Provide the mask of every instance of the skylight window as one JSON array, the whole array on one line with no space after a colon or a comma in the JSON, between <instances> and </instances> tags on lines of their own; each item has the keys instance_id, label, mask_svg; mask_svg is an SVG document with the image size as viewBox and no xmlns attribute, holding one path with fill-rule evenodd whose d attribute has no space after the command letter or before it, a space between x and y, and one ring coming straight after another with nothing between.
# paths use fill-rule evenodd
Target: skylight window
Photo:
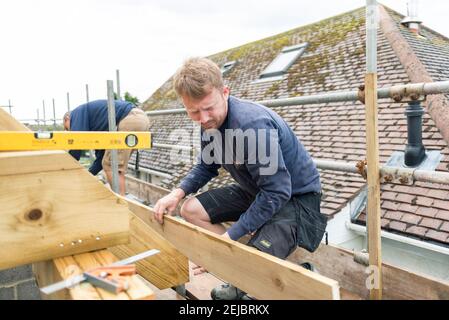
<instances>
[{"instance_id":1,"label":"skylight window","mask_svg":"<svg viewBox=\"0 0 449 320\"><path fill-rule=\"evenodd\" d=\"M221 67L221 71L222 75L224 75L230 71L234 66L236 62L237 61L229 61L231 62L227 62Z\"/></svg>"},{"instance_id":2,"label":"skylight window","mask_svg":"<svg viewBox=\"0 0 449 320\"><path fill-rule=\"evenodd\" d=\"M276 57L260 75L260 79L273 77L280 76L286 73L286 72L290 67L304 52L307 47L307 43L303 44L293 46L284 47L280 54Z\"/></svg>"}]
</instances>

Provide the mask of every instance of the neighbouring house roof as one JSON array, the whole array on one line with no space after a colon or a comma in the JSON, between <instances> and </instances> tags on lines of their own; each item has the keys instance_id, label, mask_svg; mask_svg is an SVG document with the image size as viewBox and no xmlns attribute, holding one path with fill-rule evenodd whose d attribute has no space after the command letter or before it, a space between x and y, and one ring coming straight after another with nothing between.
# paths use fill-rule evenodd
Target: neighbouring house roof
<instances>
[{"instance_id":1,"label":"neighbouring house roof","mask_svg":"<svg viewBox=\"0 0 449 320\"><path fill-rule=\"evenodd\" d=\"M209 57L221 66L228 61L236 61L236 65L224 75L225 82L229 85L234 96L257 101L270 99L319 94L331 91L354 90L364 83L365 69L365 7L344 14L216 54ZM364 105L357 102L299 106L272 108L287 121L311 155L317 159L352 162L365 159L365 120ZM412 186L383 184L381 190L382 227L386 230L444 244L449 244L449 186L417 182ZM419 38L400 24L401 15L385 7L382 12L394 22L396 36L401 35L410 46L432 79L436 81L449 79L449 40L424 26ZM406 104L379 100L379 124L380 160L383 165L395 151L404 151L407 140L407 122L404 113ZM322 212L331 217L338 212L359 193L365 182L359 175L325 170L320 170L323 191ZM381 29L378 34L378 87L416 82L412 69L404 66L404 61ZM193 134L195 126L185 114L150 116L151 130L155 143L190 145L198 143L199 134ZM180 162L170 162L170 150L157 148L141 153L140 166L170 174L174 177L164 181L165 187L173 188L193 165ZM271 82L256 82L260 74L285 47L305 43L309 44L304 54L288 69L285 79ZM423 142L427 149L442 151L443 158L437 170L449 171L449 154L448 141L443 140L441 122L435 123L435 114L426 112L423 118ZM142 105L147 110L182 108L169 80ZM219 176L209 183L211 188L230 183L233 179L222 170ZM172 134L174 129L184 129L195 139L180 140ZM357 219L357 223L364 223L366 218L363 212Z\"/></svg>"}]
</instances>

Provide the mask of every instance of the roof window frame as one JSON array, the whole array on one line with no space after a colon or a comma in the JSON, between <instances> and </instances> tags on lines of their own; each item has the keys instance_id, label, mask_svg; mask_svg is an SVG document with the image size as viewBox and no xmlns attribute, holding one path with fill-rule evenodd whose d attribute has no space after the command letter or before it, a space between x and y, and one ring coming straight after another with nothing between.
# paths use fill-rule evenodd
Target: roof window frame
<instances>
[{"instance_id":1,"label":"roof window frame","mask_svg":"<svg viewBox=\"0 0 449 320\"><path fill-rule=\"evenodd\" d=\"M237 61L236 60L230 61L229 61L223 64L221 68L220 68L222 75L224 75L230 72L231 68L232 70L235 65L236 65Z\"/></svg>"},{"instance_id":2,"label":"roof window frame","mask_svg":"<svg viewBox=\"0 0 449 320\"><path fill-rule=\"evenodd\" d=\"M268 79L285 75L290 67L303 55L309 44L306 42L301 44L285 47L281 51L276 57L262 72L259 77L259 80ZM267 72L284 54L288 53L297 51L295 55L293 55L291 59L281 68L273 71Z\"/></svg>"}]
</instances>

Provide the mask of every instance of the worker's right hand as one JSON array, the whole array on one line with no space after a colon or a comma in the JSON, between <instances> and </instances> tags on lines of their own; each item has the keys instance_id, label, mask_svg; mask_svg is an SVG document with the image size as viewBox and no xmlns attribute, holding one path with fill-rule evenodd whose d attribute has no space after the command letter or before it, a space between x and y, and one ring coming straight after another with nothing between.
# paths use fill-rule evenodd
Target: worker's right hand
<instances>
[{"instance_id":1,"label":"worker's right hand","mask_svg":"<svg viewBox=\"0 0 449 320\"><path fill-rule=\"evenodd\" d=\"M173 215L174 211L178 205L180 201L184 198L185 194L183 190L178 188L174 190L166 196L158 200L154 208L154 216L157 221L161 224L163 223L164 215L166 214Z\"/></svg>"}]
</instances>

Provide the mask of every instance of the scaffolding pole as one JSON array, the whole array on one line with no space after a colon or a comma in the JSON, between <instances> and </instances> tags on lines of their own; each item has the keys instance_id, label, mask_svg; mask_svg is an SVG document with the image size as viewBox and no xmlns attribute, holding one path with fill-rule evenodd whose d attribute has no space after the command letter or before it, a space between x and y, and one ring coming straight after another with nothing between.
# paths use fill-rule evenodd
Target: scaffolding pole
<instances>
[{"instance_id":1,"label":"scaffolding pole","mask_svg":"<svg viewBox=\"0 0 449 320\"><path fill-rule=\"evenodd\" d=\"M67 112L70 112L70 96L68 91L67 94Z\"/></svg>"},{"instance_id":2,"label":"scaffolding pole","mask_svg":"<svg viewBox=\"0 0 449 320\"><path fill-rule=\"evenodd\" d=\"M40 131L40 119L39 108L37 108L37 117L36 121L37 123L38 131Z\"/></svg>"},{"instance_id":3,"label":"scaffolding pole","mask_svg":"<svg viewBox=\"0 0 449 320\"><path fill-rule=\"evenodd\" d=\"M44 130L46 130L46 115L45 104L45 100L41 101L43 102L43 120Z\"/></svg>"},{"instance_id":4,"label":"scaffolding pole","mask_svg":"<svg viewBox=\"0 0 449 320\"><path fill-rule=\"evenodd\" d=\"M114 98L114 94L113 81L111 80L107 80L107 88L108 108L109 130L113 132L117 131L116 120L116 115ZM115 193L120 194L119 185L118 162L118 155L117 150L111 150L111 158L112 180L112 189Z\"/></svg>"},{"instance_id":5,"label":"scaffolding pole","mask_svg":"<svg viewBox=\"0 0 449 320\"><path fill-rule=\"evenodd\" d=\"M116 82L117 90L117 100L122 100L121 98L120 81L120 73L118 69L116 71L116 80L117 84Z\"/></svg>"},{"instance_id":6,"label":"scaffolding pole","mask_svg":"<svg viewBox=\"0 0 449 320\"><path fill-rule=\"evenodd\" d=\"M365 81L365 98L367 161L368 165L367 172L367 183L368 187L367 210L368 248L369 255L370 273L371 281L367 282L370 286L370 298L373 300L382 300L382 275L381 244L381 226L380 203L380 181L379 158L378 119L377 101L378 97L377 92L377 40L378 18L378 8L376 0L367 0L366 15L366 63L367 67Z\"/></svg>"},{"instance_id":7,"label":"scaffolding pole","mask_svg":"<svg viewBox=\"0 0 449 320\"><path fill-rule=\"evenodd\" d=\"M56 113L55 104L55 100L53 97L52 101L53 109L53 125L55 132L57 128L55 127L57 126L56 121Z\"/></svg>"},{"instance_id":8,"label":"scaffolding pole","mask_svg":"<svg viewBox=\"0 0 449 320\"><path fill-rule=\"evenodd\" d=\"M297 106L301 105L324 104L342 102L354 102L360 100L360 91L348 91L344 92L334 92L325 94L297 97L292 98L278 99L258 101L257 103L270 107ZM377 94L378 99L394 99L405 98L414 95L416 96L449 93L449 81L439 81L441 82L420 83L392 86L378 89ZM185 114L186 112L185 108L179 108L173 109L147 111L146 114L149 115L154 116L176 114Z\"/></svg>"}]
</instances>

